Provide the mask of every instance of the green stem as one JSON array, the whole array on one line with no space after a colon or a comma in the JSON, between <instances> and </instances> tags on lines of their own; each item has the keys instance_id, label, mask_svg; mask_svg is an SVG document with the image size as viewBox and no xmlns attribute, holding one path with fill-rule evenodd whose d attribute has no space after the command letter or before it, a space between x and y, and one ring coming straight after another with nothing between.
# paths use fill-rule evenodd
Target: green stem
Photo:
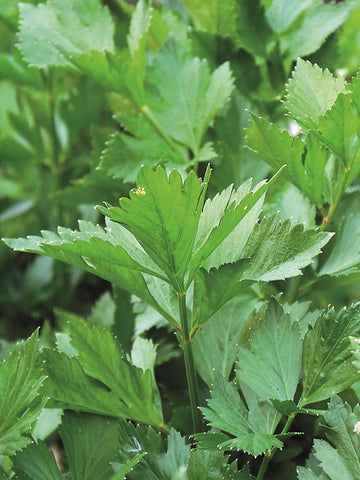
<instances>
[{"instance_id":1,"label":"green stem","mask_svg":"<svg viewBox=\"0 0 360 480\"><path fill-rule=\"evenodd\" d=\"M186 374L190 400L190 406L192 417L194 433L199 433L202 429L202 421L200 412L198 408L200 401L196 369L195 368L191 340L189 334L186 303L186 293L178 293L181 325L181 339L185 365Z\"/></svg>"},{"instance_id":2,"label":"green stem","mask_svg":"<svg viewBox=\"0 0 360 480\"><path fill-rule=\"evenodd\" d=\"M256 480L263 480L268 466L273 457L275 452L277 449L276 447L272 447L264 456L263 460L256 478ZM281 434L286 434L288 431L296 415L295 413L289 416L281 432Z\"/></svg>"},{"instance_id":3,"label":"green stem","mask_svg":"<svg viewBox=\"0 0 360 480\"><path fill-rule=\"evenodd\" d=\"M327 214L323 219L323 223L320 227L320 231L324 231L331 222L334 214L346 189L348 178L350 171L350 169L345 169L342 179L335 198L333 202L330 206L329 210Z\"/></svg>"}]
</instances>

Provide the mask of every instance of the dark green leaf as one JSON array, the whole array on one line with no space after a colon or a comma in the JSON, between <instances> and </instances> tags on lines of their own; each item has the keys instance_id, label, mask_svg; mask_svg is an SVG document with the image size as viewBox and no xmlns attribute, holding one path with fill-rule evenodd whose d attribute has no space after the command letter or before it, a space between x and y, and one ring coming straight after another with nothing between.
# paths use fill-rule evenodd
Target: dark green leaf
<instances>
[{"instance_id":1,"label":"dark green leaf","mask_svg":"<svg viewBox=\"0 0 360 480\"><path fill-rule=\"evenodd\" d=\"M28 446L14 457L13 458L14 470L16 474L16 478L19 480L60 480L61 476L53 454L44 443L40 442L37 444L33 444Z\"/></svg>"}]
</instances>

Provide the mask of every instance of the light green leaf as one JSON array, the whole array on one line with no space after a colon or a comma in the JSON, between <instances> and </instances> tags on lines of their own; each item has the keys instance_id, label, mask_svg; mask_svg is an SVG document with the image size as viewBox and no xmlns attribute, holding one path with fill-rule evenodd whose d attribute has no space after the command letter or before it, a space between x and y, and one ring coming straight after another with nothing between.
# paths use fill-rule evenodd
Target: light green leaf
<instances>
[{"instance_id":1,"label":"light green leaf","mask_svg":"<svg viewBox=\"0 0 360 480\"><path fill-rule=\"evenodd\" d=\"M119 444L118 439L118 421L110 418L91 415L73 413L67 412L64 417L62 425L60 429L60 434L65 450L66 458L69 465L72 480L109 480L113 474L113 470L110 463L116 459L116 450Z\"/></svg>"},{"instance_id":2,"label":"light green leaf","mask_svg":"<svg viewBox=\"0 0 360 480\"><path fill-rule=\"evenodd\" d=\"M323 440L315 439L314 441L315 457L320 461L320 465L328 477L332 480L336 480L340 478L343 480L355 480L359 474L357 470L357 476L352 476L346 467L338 451L325 441Z\"/></svg>"},{"instance_id":3,"label":"light green leaf","mask_svg":"<svg viewBox=\"0 0 360 480\"><path fill-rule=\"evenodd\" d=\"M146 62L145 57L148 33L150 28L152 17L152 9L147 4L145 0L140 0L137 4L134 12L131 18L129 33L127 39L131 57L131 60L125 72L127 85L132 93L132 97L136 101L138 105L142 105L145 97L144 92L144 82Z\"/></svg>"},{"instance_id":4,"label":"light green leaf","mask_svg":"<svg viewBox=\"0 0 360 480\"><path fill-rule=\"evenodd\" d=\"M334 105L339 93L345 93L345 85L344 80L340 78L336 79L327 69L323 71L318 65L299 59L293 73L292 77L289 81L287 87L287 93L285 105L290 114L302 125L307 128L317 128L318 118Z\"/></svg>"},{"instance_id":5,"label":"light green leaf","mask_svg":"<svg viewBox=\"0 0 360 480\"><path fill-rule=\"evenodd\" d=\"M231 300L218 311L196 334L193 339L193 352L197 371L204 381L210 386L214 381L215 371L220 373L226 379L228 379L236 358L237 350L237 345L239 341L241 327L244 321L252 311L258 299L250 294L244 294Z\"/></svg>"},{"instance_id":6,"label":"light green leaf","mask_svg":"<svg viewBox=\"0 0 360 480\"><path fill-rule=\"evenodd\" d=\"M143 361L142 369L130 364L125 358L120 344L116 342L109 330L101 330L81 322L72 322L68 324L71 345L78 351L77 359L87 375L106 385L121 401L127 412L126 417L145 423L159 426L163 423L160 398L154 378L153 367L153 360L151 369L145 369Z\"/></svg>"},{"instance_id":7,"label":"light green leaf","mask_svg":"<svg viewBox=\"0 0 360 480\"><path fill-rule=\"evenodd\" d=\"M168 178L164 169L158 167L155 172L148 168L142 167L139 172L137 181L138 187L130 192L130 198L121 198L119 207L98 207L103 214L125 226L136 238L142 247L166 274L170 283L181 292L185 272L191 255L207 185L207 177L203 183L197 177L195 173L191 172L183 183L179 172L173 169Z\"/></svg>"},{"instance_id":8,"label":"light green leaf","mask_svg":"<svg viewBox=\"0 0 360 480\"><path fill-rule=\"evenodd\" d=\"M45 440L50 434L54 432L57 427L61 424L62 414L63 416L63 411L59 409L44 408L40 414L32 430L31 434L35 441L41 440Z\"/></svg>"},{"instance_id":9,"label":"light green leaf","mask_svg":"<svg viewBox=\"0 0 360 480\"><path fill-rule=\"evenodd\" d=\"M320 271L318 275L327 275L340 276L358 272L360 264L360 214L355 214L345 218L337 235L336 236L336 242L330 256Z\"/></svg>"},{"instance_id":10,"label":"light green leaf","mask_svg":"<svg viewBox=\"0 0 360 480\"><path fill-rule=\"evenodd\" d=\"M12 458L13 464L13 468L16 474L16 478L19 480L60 480L61 476L55 460L54 455L43 442L38 442L40 443L30 445L16 455Z\"/></svg>"},{"instance_id":11,"label":"light green leaf","mask_svg":"<svg viewBox=\"0 0 360 480\"><path fill-rule=\"evenodd\" d=\"M320 476L308 468L302 467L297 467L298 480L327 480L327 476L326 478L322 473Z\"/></svg>"},{"instance_id":12,"label":"light green leaf","mask_svg":"<svg viewBox=\"0 0 360 480\"><path fill-rule=\"evenodd\" d=\"M99 52L112 52L114 48L113 38L114 26L109 10L97 0L83 0L79 3L72 0L56 0L35 6L24 3L20 4L20 20L19 47L29 65L41 68L48 66L60 65L74 68L71 60L71 56L85 53L89 54L93 50Z\"/></svg>"},{"instance_id":13,"label":"light green leaf","mask_svg":"<svg viewBox=\"0 0 360 480\"><path fill-rule=\"evenodd\" d=\"M303 394L301 402L301 406L327 399L332 395L343 391L358 379L358 371L353 362L352 348L349 336L360 336L360 304L352 304L348 309L344 308L337 314L333 308L326 311L318 318L313 328L309 330L304 339L303 348Z\"/></svg>"},{"instance_id":14,"label":"light green leaf","mask_svg":"<svg viewBox=\"0 0 360 480\"><path fill-rule=\"evenodd\" d=\"M283 444L278 438L266 429L267 425L265 424L256 417L256 413L250 414L242 400L234 385L225 381L220 375L217 374L212 393L212 397L208 402L209 408L202 407L201 410L204 414L210 425L232 435L234 437L220 444L218 448L231 448L246 451L252 455L256 456L274 447L281 448Z\"/></svg>"},{"instance_id":15,"label":"light green leaf","mask_svg":"<svg viewBox=\"0 0 360 480\"><path fill-rule=\"evenodd\" d=\"M152 116L160 127L176 141L190 148L196 157L200 150L203 136L213 118L229 99L233 89L233 79L228 63L221 64L211 75L207 61L192 57L181 48L171 36L164 48L154 56L152 66L148 75L148 81L151 87L147 89L147 104L145 113ZM176 123L172 120L176 118Z\"/></svg>"},{"instance_id":16,"label":"light green leaf","mask_svg":"<svg viewBox=\"0 0 360 480\"><path fill-rule=\"evenodd\" d=\"M334 396L330 401L328 410L324 414L325 419L330 428L327 432L327 438L336 448L337 453L341 458L349 473L352 479L356 479L360 470L360 437L357 428L359 426L360 410L359 405L355 406L354 412L348 404L343 402L340 397ZM325 473L328 473L324 467Z\"/></svg>"},{"instance_id":17,"label":"light green leaf","mask_svg":"<svg viewBox=\"0 0 360 480\"><path fill-rule=\"evenodd\" d=\"M302 343L300 337L300 330L296 322L292 323L289 316L285 314L281 305L273 298L269 303L264 317L259 323L257 329L252 329L249 338L249 349L239 348L237 368L237 375L240 382L244 383L265 400L275 399L280 400L293 400L299 380L301 368L301 353Z\"/></svg>"},{"instance_id":18,"label":"light green leaf","mask_svg":"<svg viewBox=\"0 0 360 480\"><path fill-rule=\"evenodd\" d=\"M268 281L279 280L296 276L301 274L301 269L305 267L313 262L313 258L321 253L321 248L326 245L333 235L332 233L318 232L314 229L305 230L303 224L299 224L292 226L291 220L278 221L276 214L265 218L259 223L255 227L243 252L243 257L250 257L251 265L244 275L244 279Z\"/></svg>"},{"instance_id":19,"label":"light green leaf","mask_svg":"<svg viewBox=\"0 0 360 480\"><path fill-rule=\"evenodd\" d=\"M278 171L269 182L262 182L255 187L253 191L250 191L250 183L246 182L234 193L231 185L212 200L207 200L200 218L198 230L195 241L192 257L189 268L190 272L188 282L192 279L195 272L204 261L234 230L244 218L260 200L266 192L269 187L275 180L281 171ZM224 261L231 261L227 256ZM245 240L247 236L245 233Z\"/></svg>"},{"instance_id":20,"label":"light green leaf","mask_svg":"<svg viewBox=\"0 0 360 480\"><path fill-rule=\"evenodd\" d=\"M13 455L16 451L20 450L30 443L32 439L28 436L32 426L36 421L46 402L46 399L39 395L39 391L45 378L42 368L42 363L39 350L38 337L37 330L27 341L18 343L4 362L0 366L0 396L1 400L0 413L0 454L5 455Z\"/></svg>"},{"instance_id":21,"label":"light green leaf","mask_svg":"<svg viewBox=\"0 0 360 480\"><path fill-rule=\"evenodd\" d=\"M319 117L319 128L321 135L321 139L336 156L341 159L345 167L351 168L359 147L358 142L358 113L355 109L350 94L340 94L331 109L327 111L324 115Z\"/></svg>"},{"instance_id":22,"label":"light green leaf","mask_svg":"<svg viewBox=\"0 0 360 480\"><path fill-rule=\"evenodd\" d=\"M283 173L287 178L316 204L320 206L323 202L322 195L322 188L324 173L327 161L328 155L325 148L321 148L321 143L313 136L308 136L305 143L300 137L292 138L287 131L282 131L275 125L268 122L262 118L252 114L252 120L247 131L247 141L251 149L263 160L276 170L286 163L287 167Z\"/></svg>"},{"instance_id":23,"label":"light green leaf","mask_svg":"<svg viewBox=\"0 0 360 480\"><path fill-rule=\"evenodd\" d=\"M93 306L90 314L88 319L91 324L95 325L99 328L111 329L111 327L114 323L115 319L116 304L110 293L111 292L106 291L99 297Z\"/></svg>"},{"instance_id":24,"label":"light green leaf","mask_svg":"<svg viewBox=\"0 0 360 480\"><path fill-rule=\"evenodd\" d=\"M285 32L303 12L313 4L315 0L304 0L300 2L296 0L274 0L269 8L266 12L266 17L271 27L275 32L279 34Z\"/></svg>"},{"instance_id":25,"label":"light green leaf","mask_svg":"<svg viewBox=\"0 0 360 480\"><path fill-rule=\"evenodd\" d=\"M298 28L294 28L281 38L280 44L281 50L289 60L294 60L298 58L307 56L317 51L326 40L328 36L341 26L350 15L355 6L358 5L357 0L351 0L343 3L330 3L326 5L319 1L312 2L313 6L306 9L303 22Z\"/></svg>"}]
</instances>

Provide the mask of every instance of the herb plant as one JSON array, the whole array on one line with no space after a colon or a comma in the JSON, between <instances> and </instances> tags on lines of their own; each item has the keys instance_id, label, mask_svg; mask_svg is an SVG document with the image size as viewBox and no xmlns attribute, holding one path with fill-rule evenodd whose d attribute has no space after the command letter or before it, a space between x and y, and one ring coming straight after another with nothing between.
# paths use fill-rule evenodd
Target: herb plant
<instances>
[{"instance_id":1,"label":"herb plant","mask_svg":"<svg viewBox=\"0 0 360 480\"><path fill-rule=\"evenodd\" d=\"M360 475L359 347L360 337L359 268L360 80L356 73L360 60L353 47L359 36L360 2L291 1L287 0L166 1L159 5L140 0L133 6L124 1L64 0L0 2L0 95L4 102L0 140L0 226L4 237L0 253L1 269L16 265L0 280L2 298L0 388L0 479L52 480L187 479L358 479ZM35 255L12 254L6 247Z\"/></svg>"}]
</instances>

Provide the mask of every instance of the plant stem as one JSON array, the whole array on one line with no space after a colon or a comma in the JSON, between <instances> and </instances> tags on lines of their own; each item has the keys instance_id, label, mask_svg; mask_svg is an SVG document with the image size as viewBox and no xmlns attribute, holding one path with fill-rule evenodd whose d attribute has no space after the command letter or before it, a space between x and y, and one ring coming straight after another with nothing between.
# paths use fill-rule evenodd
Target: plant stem
<instances>
[{"instance_id":1,"label":"plant stem","mask_svg":"<svg viewBox=\"0 0 360 480\"><path fill-rule=\"evenodd\" d=\"M194 363L191 340L189 334L186 304L186 293L178 293L179 305L180 310L181 330L182 346L184 357L185 367L190 400L190 406L192 417L194 433L199 433L202 429L202 421L200 411L198 410L199 402L199 392L196 369Z\"/></svg>"},{"instance_id":2,"label":"plant stem","mask_svg":"<svg viewBox=\"0 0 360 480\"><path fill-rule=\"evenodd\" d=\"M268 466L270 462L273 457L276 450L276 447L272 447L264 456L263 460L256 478L256 480L263 480ZM293 413L288 418L281 432L281 434L283 434L287 433L296 415L297 414Z\"/></svg>"},{"instance_id":3,"label":"plant stem","mask_svg":"<svg viewBox=\"0 0 360 480\"><path fill-rule=\"evenodd\" d=\"M323 218L323 222L319 230L322 231L326 229L327 227L331 222L334 214L343 195L345 191L350 171L350 169L345 169L342 179L335 198L330 207L327 215Z\"/></svg>"}]
</instances>

